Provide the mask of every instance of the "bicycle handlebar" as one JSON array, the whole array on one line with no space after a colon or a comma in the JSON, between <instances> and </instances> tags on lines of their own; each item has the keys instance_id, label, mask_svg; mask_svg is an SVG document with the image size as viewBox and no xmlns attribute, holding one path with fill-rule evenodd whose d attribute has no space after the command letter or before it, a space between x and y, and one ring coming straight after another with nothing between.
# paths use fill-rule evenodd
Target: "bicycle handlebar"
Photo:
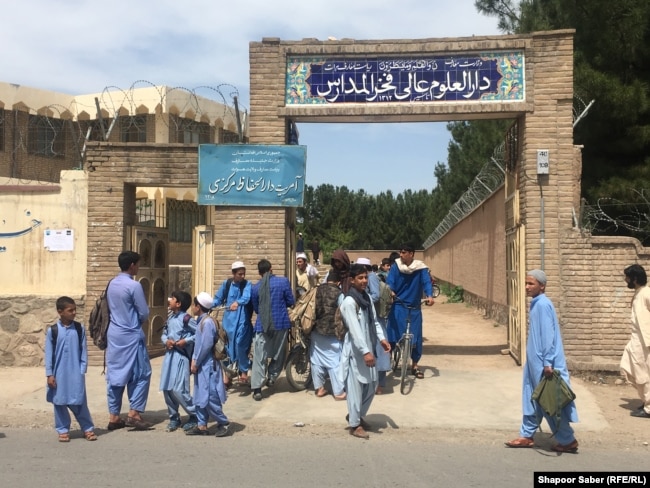
<instances>
[{"instance_id":1,"label":"bicycle handlebar","mask_svg":"<svg viewBox=\"0 0 650 488\"><path fill-rule=\"evenodd\" d=\"M393 298L395 301L400 302L401 305L408 309L415 310L421 309L421 305L425 303L426 303L427 299L421 299L419 305L420 306L411 306L407 304L401 299L396 295L394 295Z\"/></svg>"}]
</instances>

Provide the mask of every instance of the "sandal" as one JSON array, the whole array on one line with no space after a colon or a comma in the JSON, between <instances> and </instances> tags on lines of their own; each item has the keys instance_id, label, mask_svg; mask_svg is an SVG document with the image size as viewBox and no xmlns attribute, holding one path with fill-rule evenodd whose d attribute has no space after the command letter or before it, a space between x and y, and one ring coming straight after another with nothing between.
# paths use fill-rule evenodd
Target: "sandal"
<instances>
[{"instance_id":1,"label":"sandal","mask_svg":"<svg viewBox=\"0 0 650 488\"><path fill-rule=\"evenodd\" d=\"M58 441L64 443L70 442L70 437L68 433L63 433L58 435Z\"/></svg>"},{"instance_id":2,"label":"sandal","mask_svg":"<svg viewBox=\"0 0 650 488\"><path fill-rule=\"evenodd\" d=\"M574 441L566 445L558 444L552 447L551 450L555 452L562 453L577 453L578 449L578 442L579 441L575 440Z\"/></svg>"},{"instance_id":3,"label":"sandal","mask_svg":"<svg viewBox=\"0 0 650 488\"><path fill-rule=\"evenodd\" d=\"M94 431L86 431L88 432L84 432L84 436L87 441L96 441L97 439L97 437Z\"/></svg>"},{"instance_id":4,"label":"sandal","mask_svg":"<svg viewBox=\"0 0 650 488\"><path fill-rule=\"evenodd\" d=\"M534 447L534 442L533 438L522 437L504 443L507 447L514 448L530 448Z\"/></svg>"},{"instance_id":5,"label":"sandal","mask_svg":"<svg viewBox=\"0 0 650 488\"><path fill-rule=\"evenodd\" d=\"M321 387L315 391L315 396L321 398L327 396L328 394L327 390L323 387Z\"/></svg>"},{"instance_id":6,"label":"sandal","mask_svg":"<svg viewBox=\"0 0 650 488\"><path fill-rule=\"evenodd\" d=\"M419 379L423 379L424 377L423 371L418 368L413 368L411 371L411 375L412 375Z\"/></svg>"}]
</instances>

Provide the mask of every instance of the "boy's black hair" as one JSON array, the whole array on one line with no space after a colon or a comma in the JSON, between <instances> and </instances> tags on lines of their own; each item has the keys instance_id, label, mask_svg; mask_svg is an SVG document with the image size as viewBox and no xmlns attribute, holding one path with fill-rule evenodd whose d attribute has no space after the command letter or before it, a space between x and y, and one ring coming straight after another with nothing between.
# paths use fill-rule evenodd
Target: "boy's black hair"
<instances>
[{"instance_id":1,"label":"boy's black hair","mask_svg":"<svg viewBox=\"0 0 650 488\"><path fill-rule=\"evenodd\" d=\"M358 275L369 272L364 264L353 263L350 268L349 275L352 279Z\"/></svg>"},{"instance_id":2,"label":"boy's black hair","mask_svg":"<svg viewBox=\"0 0 650 488\"><path fill-rule=\"evenodd\" d=\"M130 268L131 264L136 264L140 261L141 257L137 252L133 251L123 251L118 257L118 264L121 271L126 271Z\"/></svg>"},{"instance_id":3,"label":"boy's black hair","mask_svg":"<svg viewBox=\"0 0 650 488\"><path fill-rule=\"evenodd\" d=\"M647 284L647 275L645 270L642 266L637 264L633 264L624 269L624 273L630 280L632 282L636 283L637 285L644 286Z\"/></svg>"},{"instance_id":4,"label":"boy's black hair","mask_svg":"<svg viewBox=\"0 0 650 488\"><path fill-rule=\"evenodd\" d=\"M56 304L57 311L61 311L65 309L67 306L72 305L76 306L76 305L75 301L71 298L67 296L61 296L61 297L57 299Z\"/></svg>"},{"instance_id":5,"label":"boy's black hair","mask_svg":"<svg viewBox=\"0 0 650 488\"><path fill-rule=\"evenodd\" d=\"M388 258L391 265L400 257L399 252L395 251L394 251L390 253L389 258Z\"/></svg>"},{"instance_id":6,"label":"boy's black hair","mask_svg":"<svg viewBox=\"0 0 650 488\"><path fill-rule=\"evenodd\" d=\"M339 271L333 268L328 272L326 279L326 282L335 283L337 283L341 281L341 277Z\"/></svg>"},{"instance_id":7,"label":"boy's black hair","mask_svg":"<svg viewBox=\"0 0 650 488\"><path fill-rule=\"evenodd\" d=\"M271 262L265 259L263 259L258 262L258 271L261 276L262 276L271 270L272 265Z\"/></svg>"},{"instance_id":8,"label":"boy's black hair","mask_svg":"<svg viewBox=\"0 0 650 488\"><path fill-rule=\"evenodd\" d=\"M405 243L401 245L400 250L403 251L415 253L415 248L413 244L411 243Z\"/></svg>"},{"instance_id":9,"label":"boy's black hair","mask_svg":"<svg viewBox=\"0 0 650 488\"><path fill-rule=\"evenodd\" d=\"M179 302L181 307L181 311L183 312L187 311L190 306L192 302L192 298L190 294L181 290L177 290L171 293L171 297L175 298Z\"/></svg>"},{"instance_id":10,"label":"boy's black hair","mask_svg":"<svg viewBox=\"0 0 650 488\"><path fill-rule=\"evenodd\" d=\"M382 265L391 264L394 262L394 258L392 261L390 258L383 258L381 262Z\"/></svg>"}]
</instances>

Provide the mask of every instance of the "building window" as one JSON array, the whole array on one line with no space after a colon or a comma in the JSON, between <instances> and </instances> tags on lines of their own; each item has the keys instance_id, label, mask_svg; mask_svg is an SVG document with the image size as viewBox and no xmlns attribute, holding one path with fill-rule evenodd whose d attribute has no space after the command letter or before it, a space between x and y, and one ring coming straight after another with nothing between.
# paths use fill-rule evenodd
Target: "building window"
<instances>
[{"instance_id":1,"label":"building window","mask_svg":"<svg viewBox=\"0 0 650 488\"><path fill-rule=\"evenodd\" d=\"M219 142L225 144L234 144L239 143L239 137L238 133L229 131L220 127L219 132Z\"/></svg>"},{"instance_id":2,"label":"building window","mask_svg":"<svg viewBox=\"0 0 650 488\"><path fill-rule=\"evenodd\" d=\"M152 226L156 226L156 201L144 198L139 198L141 199L136 199L136 219L137 225Z\"/></svg>"},{"instance_id":3,"label":"building window","mask_svg":"<svg viewBox=\"0 0 650 488\"><path fill-rule=\"evenodd\" d=\"M63 120L38 115L36 116L30 116L28 138L28 143L29 151L33 154L49 157L65 157L65 134L63 130L64 124Z\"/></svg>"},{"instance_id":4,"label":"building window","mask_svg":"<svg viewBox=\"0 0 650 488\"><path fill-rule=\"evenodd\" d=\"M199 206L196 202L171 199L167 199L167 220L170 239L171 242L192 242L193 229L198 225L205 225L206 221L206 206Z\"/></svg>"},{"instance_id":5,"label":"building window","mask_svg":"<svg viewBox=\"0 0 650 488\"><path fill-rule=\"evenodd\" d=\"M142 143L146 142L146 116L142 115L135 116L124 116L120 117L121 138L121 142L138 142Z\"/></svg>"},{"instance_id":6,"label":"building window","mask_svg":"<svg viewBox=\"0 0 650 488\"><path fill-rule=\"evenodd\" d=\"M99 118L94 120L89 120L79 121L79 126L84 140L91 141L104 141L104 134L108 134L108 130L110 125L110 121L105 119L100 122ZM102 132L102 124L104 129Z\"/></svg>"},{"instance_id":7,"label":"building window","mask_svg":"<svg viewBox=\"0 0 650 488\"><path fill-rule=\"evenodd\" d=\"M204 144L211 143L211 128L209 124L202 122L197 122L189 119L179 118L177 120L177 141L186 144Z\"/></svg>"},{"instance_id":8,"label":"building window","mask_svg":"<svg viewBox=\"0 0 650 488\"><path fill-rule=\"evenodd\" d=\"M5 111L2 109L0 109L0 151L4 151L5 149Z\"/></svg>"}]
</instances>

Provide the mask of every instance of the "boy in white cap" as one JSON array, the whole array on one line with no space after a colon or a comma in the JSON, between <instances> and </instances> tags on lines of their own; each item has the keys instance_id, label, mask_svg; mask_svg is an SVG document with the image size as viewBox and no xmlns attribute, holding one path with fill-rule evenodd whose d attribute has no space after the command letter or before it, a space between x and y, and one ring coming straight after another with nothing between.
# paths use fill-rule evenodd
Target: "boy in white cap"
<instances>
[{"instance_id":1,"label":"boy in white cap","mask_svg":"<svg viewBox=\"0 0 650 488\"><path fill-rule=\"evenodd\" d=\"M251 364L249 356L253 337L251 291L251 284L245 279L246 273L245 264L241 261L236 261L231 264L232 277L224 280L214 297L213 306L225 306L222 323L228 337L228 355L230 359L230 365L236 365L239 372L239 384L248 384L248 374Z\"/></svg>"},{"instance_id":2,"label":"boy in white cap","mask_svg":"<svg viewBox=\"0 0 650 488\"><path fill-rule=\"evenodd\" d=\"M200 292L193 300L192 312L197 318L197 326L195 338L195 345L191 363L191 371L195 376L194 393L193 397L198 425L193 429L186 431L186 435L208 435L207 423L212 416L217 422L217 429L215 435L220 438L228 434L229 420L223 412L222 406L226 399L226 391L220 362L213 357L213 348L217 333L216 324L208 312L212 307L213 299L211 295L205 292Z\"/></svg>"}]
</instances>

